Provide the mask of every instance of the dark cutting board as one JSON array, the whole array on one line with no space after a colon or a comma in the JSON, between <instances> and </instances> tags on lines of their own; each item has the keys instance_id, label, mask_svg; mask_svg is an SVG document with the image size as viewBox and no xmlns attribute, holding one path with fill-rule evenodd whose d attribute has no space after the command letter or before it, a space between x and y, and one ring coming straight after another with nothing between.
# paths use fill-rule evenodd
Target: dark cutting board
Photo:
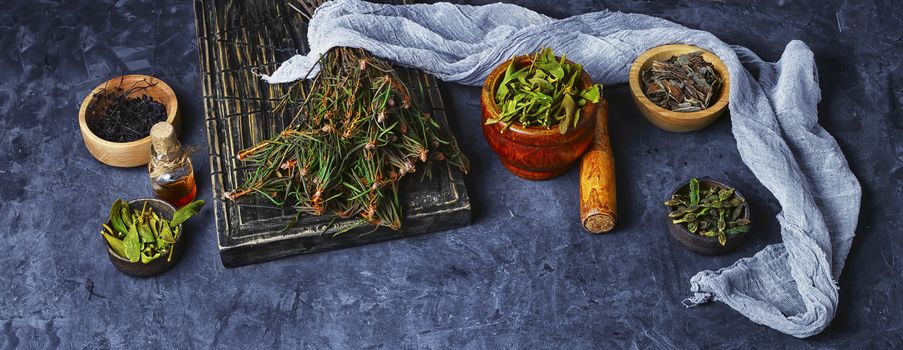
<instances>
[{"instance_id":1,"label":"dark cutting board","mask_svg":"<svg viewBox=\"0 0 903 350\"><path fill-rule=\"evenodd\" d=\"M254 71L271 72L284 60L299 52L306 52L306 18L293 9L298 3L268 0L246 1L214 1L196 0L195 8L210 166L218 244L223 266L232 267L261 262L296 254L326 251L464 226L470 223L471 208L461 172L442 163L435 165L431 179L421 179L420 174L409 175L402 186L404 219L402 230L360 228L333 236L352 222L328 216L303 216L290 229L282 230L296 215L291 208L276 207L263 198L251 198L236 202L222 200L222 193L242 183L250 169L235 158L235 153L282 131L289 120L289 116L271 113L273 106L284 93L288 85L269 85L255 76ZM434 77L412 70L402 70L401 75L410 85L420 83L428 93L428 100L420 103L444 125L446 117L438 84Z\"/></svg>"}]
</instances>

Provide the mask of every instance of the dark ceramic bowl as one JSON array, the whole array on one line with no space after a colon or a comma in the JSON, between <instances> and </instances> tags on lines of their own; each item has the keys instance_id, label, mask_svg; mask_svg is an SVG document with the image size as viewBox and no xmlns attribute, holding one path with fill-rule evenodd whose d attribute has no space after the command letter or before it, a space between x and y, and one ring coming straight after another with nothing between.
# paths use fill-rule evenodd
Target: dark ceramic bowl
<instances>
[{"instance_id":1,"label":"dark ceramic bowl","mask_svg":"<svg viewBox=\"0 0 903 350\"><path fill-rule=\"evenodd\" d=\"M717 237L707 237L693 233L688 230L681 224L673 224L671 218L666 217L670 209L669 207L664 214L672 237L682 244L686 248L694 252L705 255L717 255L726 253L734 249L744 240L748 233L741 233L731 236L727 236L726 244L723 246L719 243ZM721 182L707 178L699 180L701 188L715 187L723 189L730 189L731 187ZM682 184L669 195L667 199L671 198L676 194L681 194L685 195L689 193L689 181ZM744 206L744 216L750 219L749 207L748 202ZM745 197L738 191L734 188L734 195L746 201Z\"/></svg>"},{"instance_id":2,"label":"dark ceramic bowl","mask_svg":"<svg viewBox=\"0 0 903 350\"><path fill-rule=\"evenodd\" d=\"M516 64L519 68L530 64L530 56L518 56L513 59L504 62L493 70L488 76L481 93L482 129L488 144L498 155L505 168L519 177L531 180L547 180L561 175L567 171L589 146L593 136L598 108L603 108L602 100L598 103L587 103L582 107L579 120L576 126L567 130L565 134L560 133L556 125L551 128L539 127L524 127L518 123L514 123L502 133L508 123L500 122L489 125L484 124L488 118L497 118L501 112L495 100L495 94L509 64ZM593 82L585 70L580 77L579 85L581 89L591 86ZM574 63L568 60L569 65Z\"/></svg>"},{"instance_id":3,"label":"dark ceramic bowl","mask_svg":"<svg viewBox=\"0 0 903 350\"><path fill-rule=\"evenodd\" d=\"M146 264L139 261L134 263L127 259L118 255L107 245L106 245L109 258L114 266L123 273L135 277L149 277L159 275L165 272L177 263L181 257L184 246L184 240L180 239L184 236L183 225L179 225L177 229L181 232L172 247L173 251L171 260L167 261L169 256L162 256ZM173 206L166 202L158 199L149 198L147 199L137 199L129 202L129 205L132 210L141 210L145 203L159 216L170 221L176 210ZM107 226L111 225L108 219Z\"/></svg>"}]
</instances>

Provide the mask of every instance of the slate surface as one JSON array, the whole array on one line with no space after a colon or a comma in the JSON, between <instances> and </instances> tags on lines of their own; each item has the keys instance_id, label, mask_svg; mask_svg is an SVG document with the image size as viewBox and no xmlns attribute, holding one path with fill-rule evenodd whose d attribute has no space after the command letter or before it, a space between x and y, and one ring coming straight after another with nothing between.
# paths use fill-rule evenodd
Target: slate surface
<instances>
[{"instance_id":1,"label":"slate surface","mask_svg":"<svg viewBox=\"0 0 903 350\"><path fill-rule=\"evenodd\" d=\"M822 90L821 122L837 139L865 190L858 234L840 283L841 303L836 320L824 333L806 340L794 339L753 323L721 304L686 310L679 302L687 296L688 280L698 270L722 267L779 240L772 218L780 208L739 160L725 117L697 134L673 135L654 128L635 109L625 86L608 86L612 139L617 165L620 220L616 233L589 237L578 227L577 172L543 183L520 181L503 169L478 132L478 88L446 85L452 126L473 162L473 172L467 179L474 210L473 226L448 232L227 270L219 262L210 208L187 223L188 245L185 257L174 269L159 278L140 280L120 275L107 261L96 231L109 204L118 196L137 198L150 193L144 169L113 169L93 160L81 142L76 121L77 105L97 83L124 72L155 74L172 85L181 101L186 143L202 146L204 141L192 3L185 1L54 2L5 0L0 19L0 250L0 348L120 348L130 344L141 348L228 347L240 346L422 348L463 347L728 348L901 348L903 342L903 238L898 237L903 195L903 53L900 49L903 5L889 1L830 1L819 4L756 0L728 2L696 1L522 1L525 6L558 17L605 8L656 15L711 32L728 42L748 46L768 60L776 59L789 39L803 39L816 53ZM729 179L749 197L758 224L750 240L734 253L720 257L701 257L678 247L668 236L657 203L679 182L693 174ZM194 157L200 179L206 179L206 161L201 154ZM201 181L200 198L211 197L208 181Z\"/></svg>"}]
</instances>

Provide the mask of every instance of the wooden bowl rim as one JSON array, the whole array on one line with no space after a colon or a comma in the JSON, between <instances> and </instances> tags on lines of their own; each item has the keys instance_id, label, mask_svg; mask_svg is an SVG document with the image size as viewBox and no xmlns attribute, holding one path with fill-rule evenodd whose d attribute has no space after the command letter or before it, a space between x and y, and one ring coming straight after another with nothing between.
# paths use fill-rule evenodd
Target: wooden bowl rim
<instances>
[{"instance_id":1,"label":"wooden bowl rim","mask_svg":"<svg viewBox=\"0 0 903 350\"><path fill-rule=\"evenodd\" d=\"M557 127L560 123L554 124L548 128L540 126L523 127L520 123L515 122L510 124L506 132L511 131L522 134L541 136L564 135L572 134L578 130L584 128L589 124L594 122L595 117L584 117L588 114L592 114L593 109L597 109L599 104L590 102L580 108L581 112L580 120L575 127L570 128L562 135ZM493 112L497 115L501 112L495 100L494 95L496 89L495 85L502 80L497 78L490 82L491 77L500 77L504 75L498 73L506 70L509 65L516 61L527 60L531 60L530 55L518 55L501 63L494 69L489 74L481 92L481 98ZM594 84L592 79L584 69L581 73L580 81L590 86ZM500 121L495 124L500 128L504 128L508 123ZM600 102L604 97L604 91L600 87ZM575 62L565 58L565 62L573 65ZM560 60L561 56L554 56Z\"/></svg>"},{"instance_id":2,"label":"wooden bowl rim","mask_svg":"<svg viewBox=\"0 0 903 350\"><path fill-rule=\"evenodd\" d=\"M138 198L128 202L129 206L133 204L144 202L154 202L162 205L172 212L169 214L170 220L176 211L176 208L168 202L155 198ZM134 263L127 259L116 254L109 245L105 238L103 243L106 245L108 254L116 259L129 264L144 264L139 261ZM175 249L175 245L180 243L181 239L184 234L183 229L183 224L179 224L177 227L180 232L179 237L176 238L176 241L171 249ZM110 226L109 218L105 223ZM163 213L158 212L158 215L162 215Z\"/></svg>"},{"instance_id":3,"label":"wooden bowl rim","mask_svg":"<svg viewBox=\"0 0 903 350\"><path fill-rule=\"evenodd\" d=\"M700 186L704 183L715 185L717 187L734 190L734 195L744 200L744 217L751 220L750 215L749 203L739 190L737 190L736 187L730 186L721 181L706 177L704 178L699 178ZM708 237L693 233L688 230L682 224L675 224L666 216L667 223L671 226L675 227L683 234L694 237L690 239L706 241L709 242L713 241L717 243L717 237ZM673 196L689 185L689 180L677 186L669 195L668 199L673 198ZM728 240L744 238L748 232L738 234L732 237L727 235Z\"/></svg>"},{"instance_id":4,"label":"wooden bowl rim","mask_svg":"<svg viewBox=\"0 0 903 350\"><path fill-rule=\"evenodd\" d=\"M90 142L99 144L105 147L130 147L150 143L150 136L145 137L138 140L127 142L114 142L106 140L98 136L91 131L86 122L88 106L93 99L95 94L107 87L114 87L119 86L119 82L132 77L143 79L156 84L147 89L159 90L168 98L165 106L167 114L166 123L173 124L178 113L178 103L176 95L170 86L163 80L152 76L139 74L128 74L109 79L95 87L83 100L79 110L79 125L83 135L88 138Z\"/></svg>"},{"instance_id":5,"label":"wooden bowl rim","mask_svg":"<svg viewBox=\"0 0 903 350\"><path fill-rule=\"evenodd\" d=\"M631 67L628 80L631 91L633 95L638 97L638 101L651 111L657 114L666 115L670 118L689 120L704 119L724 110L729 101L730 79L730 74L720 57L709 51L698 46L686 44L667 44L651 48L640 55L635 59ZM670 51L683 51L688 49L696 51L701 51L705 54L710 55L710 57L706 57L706 61L712 64L716 67L716 72L722 75L723 83L716 102L706 109L694 112L675 112L659 106L651 101L642 90L639 76L642 66L656 55L662 53L666 53ZM712 61L708 58L714 58Z\"/></svg>"}]
</instances>

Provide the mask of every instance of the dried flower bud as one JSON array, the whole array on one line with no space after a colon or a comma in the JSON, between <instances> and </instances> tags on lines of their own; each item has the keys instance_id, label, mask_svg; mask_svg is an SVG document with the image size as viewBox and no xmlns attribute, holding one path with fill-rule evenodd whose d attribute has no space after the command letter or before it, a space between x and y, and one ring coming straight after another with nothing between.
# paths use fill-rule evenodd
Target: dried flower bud
<instances>
[{"instance_id":1,"label":"dried flower bud","mask_svg":"<svg viewBox=\"0 0 903 350\"><path fill-rule=\"evenodd\" d=\"M329 133L332 132L334 130L332 126L328 125L326 125L321 128L322 133L323 132Z\"/></svg>"},{"instance_id":2,"label":"dried flower bud","mask_svg":"<svg viewBox=\"0 0 903 350\"><path fill-rule=\"evenodd\" d=\"M377 117L377 121L378 123L382 123L385 121L386 117L385 111L383 110L382 110L378 113Z\"/></svg>"},{"instance_id":3,"label":"dried flower bud","mask_svg":"<svg viewBox=\"0 0 903 350\"><path fill-rule=\"evenodd\" d=\"M296 165L297 161L295 159L291 159L285 162L284 162L280 165L280 169L286 170L292 168Z\"/></svg>"},{"instance_id":4,"label":"dried flower bud","mask_svg":"<svg viewBox=\"0 0 903 350\"><path fill-rule=\"evenodd\" d=\"M376 145L374 141L371 141L367 143L364 148L367 150L373 150L376 146Z\"/></svg>"},{"instance_id":5,"label":"dried flower bud","mask_svg":"<svg viewBox=\"0 0 903 350\"><path fill-rule=\"evenodd\" d=\"M425 148L421 148L420 152L420 159L422 162L426 162L428 158L428 152Z\"/></svg>"},{"instance_id":6,"label":"dried flower bud","mask_svg":"<svg viewBox=\"0 0 903 350\"><path fill-rule=\"evenodd\" d=\"M403 99L402 107L405 109L410 109L411 105L411 101L409 96L404 96Z\"/></svg>"},{"instance_id":7,"label":"dried flower bud","mask_svg":"<svg viewBox=\"0 0 903 350\"><path fill-rule=\"evenodd\" d=\"M361 59L359 63L359 67L361 71L365 70L367 66L368 61L367 58L363 58L365 59Z\"/></svg>"}]
</instances>

